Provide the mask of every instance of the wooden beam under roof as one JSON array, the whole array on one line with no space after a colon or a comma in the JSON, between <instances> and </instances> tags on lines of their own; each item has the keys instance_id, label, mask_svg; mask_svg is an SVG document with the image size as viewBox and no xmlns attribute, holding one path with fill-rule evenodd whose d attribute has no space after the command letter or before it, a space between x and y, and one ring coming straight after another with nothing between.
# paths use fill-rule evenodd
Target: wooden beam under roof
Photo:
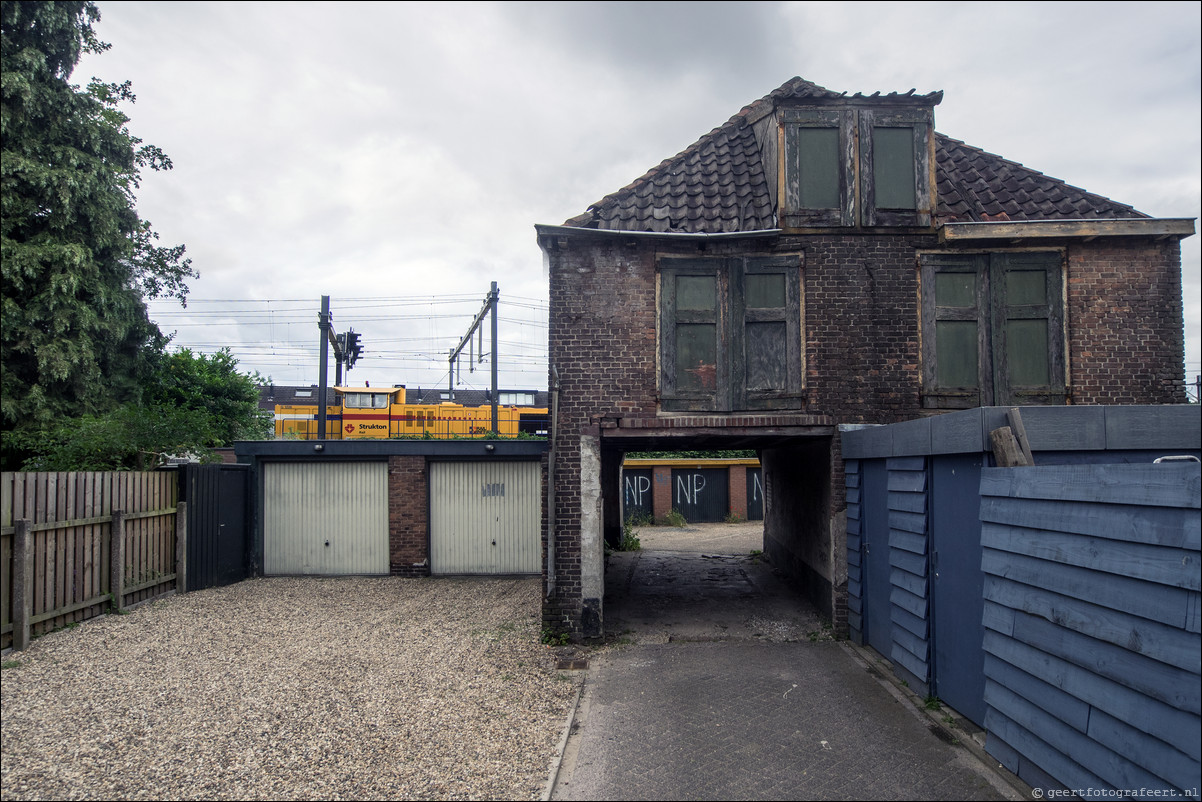
<instances>
[{"instance_id":1,"label":"wooden beam under roof","mask_svg":"<svg viewBox=\"0 0 1202 802\"><path fill-rule=\"evenodd\" d=\"M1162 238L1182 238L1194 235L1194 218L1113 219L947 223L938 228L940 242L967 242L983 240L1012 240L1058 238L1086 238L1132 236Z\"/></svg>"}]
</instances>

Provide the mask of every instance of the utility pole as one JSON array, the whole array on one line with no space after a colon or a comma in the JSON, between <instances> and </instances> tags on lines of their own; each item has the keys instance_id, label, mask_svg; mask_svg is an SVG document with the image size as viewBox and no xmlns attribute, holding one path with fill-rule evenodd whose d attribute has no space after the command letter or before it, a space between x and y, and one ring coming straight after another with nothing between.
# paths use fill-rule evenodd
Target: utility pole
<instances>
[{"instance_id":1,"label":"utility pole","mask_svg":"<svg viewBox=\"0 0 1202 802\"><path fill-rule=\"evenodd\" d=\"M499 296L497 283L493 281L483 307L473 321L467 332L456 348L451 349L449 357L449 366L448 387L453 397L455 373L458 358L465 346L471 345L473 336L479 328L482 336L481 325L486 315L491 314L491 425L493 434L499 433L498 420L498 364L497 357L498 335L497 303ZM479 360L483 360L483 349L479 348Z\"/></svg>"},{"instance_id":2,"label":"utility pole","mask_svg":"<svg viewBox=\"0 0 1202 802\"><path fill-rule=\"evenodd\" d=\"M327 421L326 403L328 376L328 353L330 341L333 337L332 330L332 319L330 313L329 296L322 295L321 300L321 310L319 314L320 352L318 407L318 429L316 439L325 441Z\"/></svg>"}]
</instances>

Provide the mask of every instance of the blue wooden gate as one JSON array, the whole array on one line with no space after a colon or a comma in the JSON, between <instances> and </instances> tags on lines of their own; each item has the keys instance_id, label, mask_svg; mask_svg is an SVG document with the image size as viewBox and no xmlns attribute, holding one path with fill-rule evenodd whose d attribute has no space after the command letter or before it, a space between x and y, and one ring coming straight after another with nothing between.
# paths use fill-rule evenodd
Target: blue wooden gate
<instances>
[{"instance_id":1,"label":"blue wooden gate","mask_svg":"<svg viewBox=\"0 0 1202 802\"><path fill-rule=\"evenodd\" d=\"M933 649L932 694L978 725L983 727L985 712L984 688L983 613L983 581L978 495L982 463L982 454L944 455L930 461L930 496L933 501L930 510L932 642Z\"/></svg>"},{"instance_id":2,"label":"blue wooden gate","mask_svg":"<svg viewBox=\"0 0 1202 802\"><path fill-rule=\"evenodd\" d=\"M889 521L886 465L884 460L866 460L861 462L862 543L861 548L863 615L863 630L866 642L884 656L890 657L892 650L890 579Z\"/></svg>"}]
</instances>

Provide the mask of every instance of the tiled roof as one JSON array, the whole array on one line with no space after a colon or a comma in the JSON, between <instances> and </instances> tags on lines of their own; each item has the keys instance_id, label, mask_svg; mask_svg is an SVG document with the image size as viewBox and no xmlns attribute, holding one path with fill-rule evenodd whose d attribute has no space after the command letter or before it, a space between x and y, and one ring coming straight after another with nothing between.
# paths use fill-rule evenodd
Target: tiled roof
<instances>
[{"instance_id":1,"label":"tiled roof","mask_svg":"<svg viewBox=\"0 0 1202 802\"><path fill-rule=\"evenodd\" d=\"M941 91L918 96L911 92L869 95L837 93L797 77L750 105L676 156L669 158L627 186L593 204L585 213L565 222L566 226L646 232L719 233L772 229L778 225L761 153L751 124L770 112L778 101L802 99L833 101L841 99L881 101L916 98L936 105L942 98ZM1090 193L942 135L936 134L937 221L950 222L1145 217L1130 207Z\"/></svg>"},{"instance_id":2,"label":"tiled roof","mask_svg":"<svg viewBox=\"0 0 1202 802\"><path fill-rule=\"evenodd\" d=\"M1034 170L937 133L936 142L937 219L941 222L1020 221L1085 219L1114 219L1148 217L1129 206L1088 192Z\"/></svg>"},{"instance_id":3,"label":"tiled roof","mask_svg":"<svg viewBox=\"0 0 1202 802\"><path fill-rule=\"evenodd\" d=\"M586 214L568 221L567 225L617 230L665 232L714 233L767 229L775 227L775 215L759 149L752 129L744 117L737 115L725 125L716 129L676 156L665 161L628 186L594 204Z\"/></svg>"}]
</instances>

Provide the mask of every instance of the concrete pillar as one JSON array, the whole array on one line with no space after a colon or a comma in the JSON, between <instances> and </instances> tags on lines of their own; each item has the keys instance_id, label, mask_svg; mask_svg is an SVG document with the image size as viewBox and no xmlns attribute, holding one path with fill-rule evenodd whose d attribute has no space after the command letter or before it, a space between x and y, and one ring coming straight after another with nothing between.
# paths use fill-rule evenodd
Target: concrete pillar
<instances>
[{"instance_id":1,"label":"concrete pillar","mask_svg":"<svg viewBox=\"0 0 1202 802\"><path fill-rule=\"evenodd\" d=\"M599 433L582 435L580 443L580 562L582 606L581 615L581 635L586 638L600 637L603 633L604 555L602 493L602 464Z\"/></svg>"}]
</instances>

